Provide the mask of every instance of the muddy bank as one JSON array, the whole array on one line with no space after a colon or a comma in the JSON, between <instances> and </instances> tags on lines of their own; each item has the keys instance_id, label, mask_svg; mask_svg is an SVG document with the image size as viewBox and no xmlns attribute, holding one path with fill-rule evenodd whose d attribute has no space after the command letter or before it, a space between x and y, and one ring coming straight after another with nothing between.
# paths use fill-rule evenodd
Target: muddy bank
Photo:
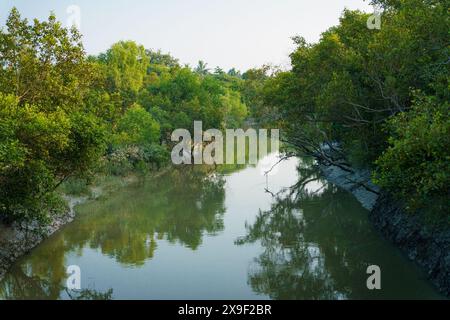
<instances>
[{"instance_id":1,"label":"muddy bank","mask_svg":"<svg viewBox=\"0 0 450 320\"><path fill-rule=\"evenodd\" d=\"M335 166L318 165L320 169L328 181L352 193L356 198L369 212L369 219L382 235L402 250L409 258L420 266L426 273L429 280L446 296L450 297L450 228L433 226L423 222L418 215L414 215L406 212L401 205L390 196L381 190L370 181L370 171L356 170L352 169L352 173Z\"/></svg>"},{"instance_id":2,"label":"muddy bank","mask_svg":"<svg viewBox=\"0 0 450 320\"><path fill-rule=\"evenodd\" d=\"M27 225L23 224L15 223L9 226L0 225L0 281L11 266L17 259L31 250L45 239L50 236L66 224L72 221L75 217L75 206L84 202L89 198L87 197L69 197L65 197L68 205L68 209L65 213L51 217L51 222L45 226L41 226L37 223L32 223Z\"/></svg>"},{"instance_id":3,"label":"muddy bank","mask_svg":"<svg viewBox=\"0 0 450 320\"><path fill-rule=\"evenodd\" d=\"M450 298L450 228L434 226L423 222L419 215L413 215L404 211L401 206L388 194L382 193L373 209L370 213L369 218L376 227L383 235L406 253L409 258L421 266L426 272L429 280L446 296Z\"/></svg>"},{"instance_id":4,"label":"muddy bank","mask_svg":"<svg viewBox=\"0 0 450 320\"><path fill-rule=\"evenodd\" d=\"M89 200L95 200L101 197L107 196L116 190L128 185L152 179L161 175L168 171L171 168L168 166L150 174L144 177L133 174L123 177L116 177L108 176L101 179L93 186L89 187L89 196L63 196L67 203L67 210L62 214L51 217L49 225L41 226L37 223L25 224L14 223L10 226L5 226L0 221L0 281L9 269L17 259L26 254L65 225L73 221L76 215L75 207Z\"/></svg>"},{"instance_id":5,"label":"muddy bank","mask_svg":"<svg viewBox=\"0 0 450 320\"><path fill-rule=\"evenodd\" d=\"M365 209L372 210L376 203L379 195L380 189L370 181L370 172L367 170L352 170L352 172L346 171L339 167L335 166L318 165L320 169L328 181L352 193Z\"/></svg>"}]
</instances>

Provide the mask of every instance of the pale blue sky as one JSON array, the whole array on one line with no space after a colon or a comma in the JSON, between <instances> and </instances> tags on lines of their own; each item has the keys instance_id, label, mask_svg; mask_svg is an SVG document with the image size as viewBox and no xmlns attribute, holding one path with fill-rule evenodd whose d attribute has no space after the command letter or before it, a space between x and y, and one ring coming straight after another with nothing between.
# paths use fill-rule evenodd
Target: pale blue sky
<instances>
[{"instance_id":1,"label":"pale blue sky","mask_svg":"<svg viewBox=\"0 0 450 320\"><path fill-rule=\"evenodd\" d=\"M59 20L66 24L69 15L66 11L69 5L78 5L81 10L81 30L84 35L84 44L88 53L95 54L106 50L111 44L120 40L134 40L148 48L158 49L169 52L183 63L196 64L199 59L206 61L211 68L219 66L227 70L232 67L242 70L268 63L285 66L289 64L288 54L292 51L293 47L290 36L301 35L311 42L318 41L321 32L338 23L339 16L344 8L359 9L368 12L373 11L367 0L185 0L6 0L0 0L0 23L3 27L8 11L15 5L24 17L44 19L52 9Z\"/></svg>"}]
</instances>

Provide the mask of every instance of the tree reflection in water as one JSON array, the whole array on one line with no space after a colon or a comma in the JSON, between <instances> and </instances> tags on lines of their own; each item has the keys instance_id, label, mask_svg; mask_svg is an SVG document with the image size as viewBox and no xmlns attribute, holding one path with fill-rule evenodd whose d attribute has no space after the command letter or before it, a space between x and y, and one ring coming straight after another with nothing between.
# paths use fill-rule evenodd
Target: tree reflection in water
<instances>
[{"instance_id":1,"label":"tree reflection in water","mask_svg":"<svg viewBox=\"0 0 450 320\"><path fill-rule=\"evenodd\" d=\"M39 246L29 255L21 259L0 283L0 298L27 299L108 299L114 296L107 288L113 287L117 296L135 296L126 292L133 285L142 283L143 287L139 297L146 297L146 284L154 283L154 297L171 285L171 294L177 298L178 290L189 292L194 285L201 288L201 297L207 297L212 280L222 280L229 267L228 262L234 265L228 276L239 281L234 288L241 288L249 259L253 259L247 274L248 287L242 288L245 296L254 297L254 293L276 299L292 299L439 298L431 287L420 278L422 274L374 231L367 218L367 213L350 194L320 180L313 166L301 160L299 171L300 180L295 186L274 194L271 210L259 212L254 222L247 226L246 236L236 241L239 245L251 243L243 259L233 260L233 255L240 255L244 251L230 243L230 235L235 236L235 228L241 229L244 218L231 214L224 234L225 190L223 177L199 166L182 168L148 181L143 185L132 185L104 198L78 207L77 219ZM74 293L65 291L67 265L79 263L83 273L82 287L84 291ZM367 265L380 265L382 272L382 290L369 291L366 286ZM183 276L184 263L186 258L196 282L192 285L189 278L179 288L178 283ZM264 186L260 185L244 195L257 201L262 194ZM215 290L219 292L230 290L227 281L218 281ZM226 203L232 208L236 201L241 204L242 196ZM249 209L239 204L230 213ZM161 247L158 260L150 261L158 252L158 243ZM94 281L98 281L103 291L98 291ZM212 240L205 235L219 235ZM218 245L225 249L223 257ZM220 265L211 259L226 262ZM191 254L200 247L204 249Z\"/></svg>"},{"instance_id":2,"label":"tree reflection in water","mask_svg":"<svg viewBox=\"0 0 450 320\"><path fill-rule=\"evenodd\" d=\"M260 212L252 225L247 227L247 235L235 241L239 245L260 241L265 251L254 260L249 269L248 282L256 293L267 295L274 299L335 299L360 298L368 295L366 284L366 266L371 257L366 255L365 249L373 243L371 235L368 236L368 227L367 213L352 196L321 180L315 168L304 162L299 169L300 181L294 186L275 195L275 202L269 211Z\"/></svg>"},{"instance_id":3,"label":"tree reflection in water","mask_svg":"<svg viewBox=\"0 0 450 320\"><path fill-rule=\"evenodd\" d=\"M19 266L15 266L13 270L4 279L0 287L0 298L8 300L13 299L34 300L32 299L55 300L59 298L62 291L65 291L69 299L74 300L111 300L113 297L113 289L109 289L105 292L98 291L93 289L73 290L68 290L62 285L62 281L58 282L37 276L31 275L26 273L23 268ZM28 268L33 266L27 265Z\"/></svg>"},{"instance_id":4,"label":"tree reflection in water","mask_svg":"<svg viewBox=\"0 0 450 320\"><path fill-rule=\"evenodd\" d=\"M172 243L178 242L194 250L201 244L203 233L213 234L223 230L224 196L224 181L220 176L209 173L207 169L188 167L183 170L175 170L144 186L139 185L125 189L122 193L103 201L90 204L80 208L80 214L84 215L82 219L78 219L73 225L77 232L71 233L69 241L76 247L83 248L88 243L91 248L99 248L106 254L127 265L137 266L141 265L148 259L152 258L157 246L157 240L165 239ZM89 213L95 211L95 216Z\"/></svg>"},{"instance_id":5,"label":"tree reflection in water","mask_svg":"<svg viewBox=\"0 0 450 320\"><path fill-rule=\"evenodd\" d=\"M158 240L164 239L172 243L178 243L194 250L200 246L205 233L213 235L225 228L223 222L225 190L223 177L211 172L211 168L195 166L171 171L142 185L138 184L125 188L111 196L77 207L78 215L77 219L66 227L64 231L56 234L36 248L33 253L16 264L0 284L0 299L21 298L58 299L64 290L66 278L66 257L70 254L81 255L85 248L96 249L125 266L138 267L154 256ZM71 295L76 298L102 297L109 298L109 292L104 293L92 291Z\"/></svg>"}]
</instances>

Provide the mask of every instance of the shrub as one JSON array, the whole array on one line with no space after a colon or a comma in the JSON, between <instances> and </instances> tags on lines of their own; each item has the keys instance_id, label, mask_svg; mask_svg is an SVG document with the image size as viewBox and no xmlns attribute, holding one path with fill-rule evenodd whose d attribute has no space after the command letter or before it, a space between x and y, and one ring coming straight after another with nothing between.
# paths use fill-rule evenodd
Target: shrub
<instances>
[{"instance_id":1,"label":"shrub","mask_svg":"<svg viewBox=\"0 0 450 320\"><path fill-rule=\"evenodd\" d=\"M405 201L408 209L414 211L421 208L429 207L436 211L442 212L448 215L448 197L450 193L450 127L449 106L447 102L438 103L435 98L419 96L410 111L398 114L389 121L387 128L391 134L389 141L390 146L381 156L376 163L378 167L375 173L375 182Z\"/></svg>"}]
</instances>

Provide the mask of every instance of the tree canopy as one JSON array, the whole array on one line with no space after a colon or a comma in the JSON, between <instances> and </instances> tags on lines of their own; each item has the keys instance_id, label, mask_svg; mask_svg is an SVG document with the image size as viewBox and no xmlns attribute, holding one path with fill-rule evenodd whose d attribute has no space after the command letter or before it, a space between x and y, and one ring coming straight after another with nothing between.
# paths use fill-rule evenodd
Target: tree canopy
<instances>
[{"instance_id":1,"label":"tree canopy","mask_svg":"<svg viewBox=\"0 0 450 320\"><path fill-rule=\"evenodd\" d=\"M177 59L158 50L147 49L132 41L119 41L104 53L88 57L83 47L80 33L75 29L65 29L52 13L46 21L22 19L17 9L13 9L8 17L5 28L0 31L0 219L8 221L22 220L31 221L37 219L45 222L51 213L61 210L61 200L58 196L58 187L69 179L90 176L94 173L127 174L129 170L146 171L154 166L159 167L169 158L170 134L176 128L192 129L194 120L202 120L205 127L222 129L228 126L238 126L247 117L247 108L240 94L241 81L239 72L210 73L206 63L201 61L195 70L180 65Z\"/></svg>"},{"instance_id":2,"label":"tree canopy","mask_svg":"<svg viewBox=\"0 0 450 320\"><path fill-rule=\"evenodd\" d=\"M256 111L265 115L266 121L278 124L284 129L284 139L304 153L318 155L323 145L337 142L340 146L339 152L354 166L367 167L374 170L377 183L388 191L398 195L410 207L417 208L418 203L426 207L436 203L436 198L445 199L449 195L450 173L448 169L449 151L448 131L449 127L449 35L450 25L447 1L433 0L382 0L373 2L383 8L381 30L369 30L366 25L369 14L358 11L345 10L340 19L340 23L324 32L319 42L310 45L300 35L293 38L297 48L291 55L292 70L278 72L257 82L257 92L262 95ZM255 79L255 71L247 75ZM437 210L442 211L444 207L440 206Z\"/></svg>"}]
</instances>

